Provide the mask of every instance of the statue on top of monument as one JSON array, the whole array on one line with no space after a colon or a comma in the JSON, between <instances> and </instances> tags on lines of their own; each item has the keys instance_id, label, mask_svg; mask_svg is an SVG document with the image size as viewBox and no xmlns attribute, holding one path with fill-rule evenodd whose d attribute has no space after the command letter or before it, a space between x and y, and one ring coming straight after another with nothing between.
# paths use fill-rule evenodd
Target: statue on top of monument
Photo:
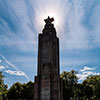
<instances>
[{"instance_id":1,"label":"statue on top of monument","mask_svg":"<svg viewBox=\"0 0 100 100\"><path fill-rule=\"evenodd\" d=\"M56 31L54 27L54 24L52 23L54 20L53 16L51 19L48 15L48 18L43 20L46 22L44 23L46 23L43 30L43 34L48 35L49 34L55 36L56 36Z\"/></svg>"},{"instance_id":2,"label":"statue on top of monument","mask_svg":"<svg viewBox=\"0 0 100 100\"><path fill-rule=\"evenodd\" d=\"M51 19L48 15L48 18L43 20L45 21L46 24L51 24L54 20L53 16Z\"/></svg>"}]
</instances>

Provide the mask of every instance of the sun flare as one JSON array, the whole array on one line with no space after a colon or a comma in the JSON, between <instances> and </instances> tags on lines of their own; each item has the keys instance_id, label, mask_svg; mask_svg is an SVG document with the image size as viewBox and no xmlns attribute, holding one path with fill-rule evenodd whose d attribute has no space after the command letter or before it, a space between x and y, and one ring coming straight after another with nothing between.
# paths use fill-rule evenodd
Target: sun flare
<instances>
[{"instance_id":1,"label":"sun flare","mask_svg":"<svg viewBox=\"0 0 100 100\"><path fill-rule=\"evenodd\" d=\"M47 19L48 15L51 19L53 17L54 18L54 22L53 23L56 28L60 27L59 26L59 22L60 18L56 12L49 12L48 10L48 13L45 13L42 15L40 21L41 19L40 23L41 21L41 25L44 26L45 22L42 20Z\"/></svg>"},{"instance_id":2,"label":"sun flare","mask_svg":"<svg viewBox=\"0 0 100 100\"><path fill-rule=\"evenodd\" d=\"M39 15L41 16L36 16L36 20L35 18L37 24L37 28L40 32L42 30L44 25L45 25L44 19L47 19L48 15L51 19L53 17L54 18L54 22L53 23L57 30L61 28L62 26L61 25L63 24L61 20L62 19L59 12L57 11L52 10L54 11L48 11L50 10L43 12L39 12Z\"/></svg>"},{"instance_id":3,"label":"sun flare","mask_svg":"<svg viewBox=\"0 0 100 100\"><path fill-rule=\"evenodd\" d=\"M49 15L51 19L52 16L54 18L54 22L53 22L56 28L59 24L59 18L58 18L56 13L50 13L52 12L45 14L43 17L43 19L46 19Z\"/></svg>"}]
</instances>

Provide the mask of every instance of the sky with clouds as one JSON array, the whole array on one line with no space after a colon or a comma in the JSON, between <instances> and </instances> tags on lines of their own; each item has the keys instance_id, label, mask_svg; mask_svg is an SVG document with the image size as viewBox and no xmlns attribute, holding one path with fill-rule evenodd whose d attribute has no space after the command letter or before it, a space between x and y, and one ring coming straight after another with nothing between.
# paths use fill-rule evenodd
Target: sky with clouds
<instances>
[{"instance_id":1,"label":"sky with clouds","mask_svg":"<svg viewBox=\"0 0 100 100\"><path fill-rule=\"evenodd\" d=\"M85 79L88 75L99 75L100 73L100 0L0 0L0 71L2 71L5 76L5 83L6 83L10 86L15 82L19 81L20 82L25 83L23 82L28 82L30 80L34 81L34 77L37 73L37 58L38 38L38 34L41 33L44 26L44 18L45 18L49 15L55 18L55 24L54 22L57 32L57 34L60 39L60 62L61 72L64 71L69 71L73 69L80 72L77 75L81 81Z\"/></svg>"}]
</instances>

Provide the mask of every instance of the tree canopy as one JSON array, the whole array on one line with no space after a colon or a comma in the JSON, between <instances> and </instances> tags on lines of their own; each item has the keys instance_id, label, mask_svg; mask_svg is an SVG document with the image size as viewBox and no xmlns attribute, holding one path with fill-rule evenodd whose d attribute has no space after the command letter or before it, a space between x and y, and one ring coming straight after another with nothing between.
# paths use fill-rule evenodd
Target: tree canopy
<instances>
[{"instance_id":1,"label":"tree canopy","mask_svg":"<svg viewBox=\"0 0 100 100\"><path fill-rule=\"evenodd\" d=\"M4 84L4 75L3 77L2 72L0 72L0 100L5 100L7 96L7 85Z\"/></svg>"},{"instance_id":2,"label":"tree canopy","mask_svg":"<svg viewBox=\"0 0 100 100\"><path fill-rule=\"evenodd\" d=\"M76 88L78 81L78 79L76 75L75 76L76 72L77 71L71 70L73 71L69 72L64 71L61 75L60 77L63 79L63 96L64 100L71 100L71 98L75 98Z\"/></svg>"},{"instance_id":3,"label":"tree canopy","mask_svg":"<svg viewBox=\"0 0 100 100\"><path fill-rule=\"evenodd\" d=\"M34 83L30 81L27 83L22 84L18 82L15 83L9 88L8 93L8 99L16 99L19 100L17 99L28 100L32 100L33 98L33 93Z\"/></svg>"},{"instance_id":4,"label":"tree canopy","mask_svg":"<svg viewBox=\"0 0 100 100\"><path fill-rule=\"evenodd\" d=\"M60 76L63 81L63 100L100 100L100 75L98 75L88 76L82 83L78 83L78 77L76 75L77 72L73 70L69 72L64 71ZM14 83L9 89L7 89L7 85L4 84L4 75L3 77L2 72L0 72L0 100L33 100L34 93L33 89L34 91L34 83L30 81L27 83L21 84L23 83L18 82Z\"/></svg>"}]
</instances>

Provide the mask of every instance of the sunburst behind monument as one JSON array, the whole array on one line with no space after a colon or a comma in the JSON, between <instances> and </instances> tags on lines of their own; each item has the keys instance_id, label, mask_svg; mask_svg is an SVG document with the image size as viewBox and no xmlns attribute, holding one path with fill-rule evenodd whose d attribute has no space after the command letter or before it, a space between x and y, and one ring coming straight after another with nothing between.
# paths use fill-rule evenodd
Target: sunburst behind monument
<instances>
[{"instance_id":1,"label":"sunburst behind monument","mask_svg":"<svg viewBox=\"0 0 100 100\"><path fill-rule=\"evenodd\" d=\"M53 24L52 23L54 20L54 18L52 18L48 17L48 18L44 20L45 22L46 23L42 32L42 34L39 34L38 49L38 65L37 76L35 76L35 80L34 95L34 100L63 100L62 91L62 86L60 76L59 59L59 39L56 34L56 29L55 29Z\"/></svg>"}]
</instances>

